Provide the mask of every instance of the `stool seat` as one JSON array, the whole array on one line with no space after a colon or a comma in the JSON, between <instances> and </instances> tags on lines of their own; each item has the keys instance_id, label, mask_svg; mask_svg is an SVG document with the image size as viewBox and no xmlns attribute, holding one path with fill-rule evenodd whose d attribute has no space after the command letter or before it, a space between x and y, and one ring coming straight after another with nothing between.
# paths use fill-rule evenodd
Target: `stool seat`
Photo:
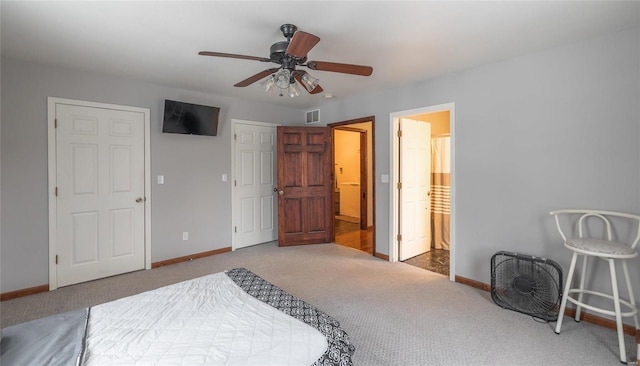
<instances>
[{"instance_id":1,"label":"stool seat","mask_svg":"<svg viewBox=\"0 0 640 366\"><path fill-rule=\"evenodd\" d=\"M584 238L570 238L565 241L565 247L588 255L598 256L617 259L625 259L637 257L638 254L636 250L627 244L602 239Z\"/></svg>"},{"instance_id":2,"label":"stool seat","mask_svg":"<svg viewBox=\"0 0 640 366\"><path fill-rule=\"evenodd\" d=\"M640 241L640 215L609 211L577 209L566 209L550 212L555 218L556 226L564 242L564 247L572 251L571 261L564 288L555 331L559 335L568 301L576 305L575 320L580 321L582 308L602 314L615 317L619 349L619 358L623 365L627 363L622 317L632 317L635 324L636 332L640 332L640 323L632 283L628 269L627 260L638 257L637 246ZM591 256L608 263L611 286L611 293L606 293L587 288L590 284L585 281L595 277L587 275L588 260ZM622 298L619 294L617 268L617 264L621 264L623 277L626 283L628 298ZM613 311L590 302L594 296L613 302ZM579 285L572 282L579 255L583 257ZM613 233L623 234L619 237Z\"/></svg>"}]
</instances>

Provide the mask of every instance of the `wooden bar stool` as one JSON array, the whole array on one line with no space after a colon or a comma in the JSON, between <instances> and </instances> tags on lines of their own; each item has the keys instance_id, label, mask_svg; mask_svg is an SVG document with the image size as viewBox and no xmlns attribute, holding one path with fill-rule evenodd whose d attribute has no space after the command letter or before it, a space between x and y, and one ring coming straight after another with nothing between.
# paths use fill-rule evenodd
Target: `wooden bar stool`
<instances>
[{"instance_id":1,"label":"wooden bar stool","mask_svg":"<svg viewBox=\"0 0 640 366\"><path fill-rule=\"evenodd\" d=\"M627 260L638 257L636 247L640 239L640 216L631 214L608 211L573 209L564 209L550 212L555 218L557 228L564 241L564 246L573 252L561 303L555 332L559 335L567 300L576 305L575 321L579 321L582 308L615 317L616 322L620 354L620 362L627 364L626 350L624 339L622 317L633 317L637 333L640 328L638 317L638 311L627 267ZM595 257L605 260L609 265L612 289L612 294L585 289L585 279L587 272L587 261L589 257ZM635 236L627 243L614 240L614 233L612 221L616 221L616 229L625 221L630 224L629 229ZM614 311L588 304L583 301L583 294L605 298L613 301ZM616 262L621 262L628 293L629 299L621 299L618 290L616 267ZM574 272L578 256L583 256L580 280L578 289L571 287ZM574 229L577 220L577 237L565 235L576 230L568 230L569 224ZM595 235L598 230L603 235ZM570 296L577 293L577 298ZM623 313L622 306L626 307Z\"/></svg>"}]
</instances>

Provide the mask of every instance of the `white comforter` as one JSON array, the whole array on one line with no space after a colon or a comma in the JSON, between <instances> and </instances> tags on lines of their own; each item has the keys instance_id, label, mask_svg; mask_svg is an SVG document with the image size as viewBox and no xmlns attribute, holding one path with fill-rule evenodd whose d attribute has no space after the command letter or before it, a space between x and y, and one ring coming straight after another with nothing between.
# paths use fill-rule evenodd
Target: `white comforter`
<instances>
[{"instance_id":1,"label":"white comforter","mask_svg":"<svg viewBox=\"0 0 640 366\"><path fill-rule=\"evenodd\" d=\"M327 350L327 342L324 336L314 328L250 296L240 288L225 273L217 273L92 307L87 332L87 342L84 363L90 365L311 365Z\"/></svg>"}]
</instances>

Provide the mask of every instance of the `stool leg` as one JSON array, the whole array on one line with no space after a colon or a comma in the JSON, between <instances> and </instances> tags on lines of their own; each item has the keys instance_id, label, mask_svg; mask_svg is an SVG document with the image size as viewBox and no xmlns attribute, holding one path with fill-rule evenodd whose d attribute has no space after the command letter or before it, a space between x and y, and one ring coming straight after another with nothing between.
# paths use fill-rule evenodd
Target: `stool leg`
<instances>
[{"instance_id":1,"label":"stool leg","mask_svg":"<svg viewBox=\"0 0 640 366\"><path fill-rule=\"evenodd\" d=\"M560 333L560 331L565 310L568 296L571 285L572 279L576 264L577 256L577 252L574 252L572 256L570 267L567 277L560 308L559 311L557 323L555 331L556 335Z\"/></svg>"},{"instance_id":2,"label":"stool leg","mask_svg":"<svg viewBox=\"0 0 640 366\"><path fill-rule=\"evenodd\" d=\"M614 307L617 329L618 338L619 344L620 355L620 359L622 363L626 364L626 350L623 331L622 322L620 302L618 290L616 273L615 268L615 263L613 259L608 259L610 270L613 293L614 303Z\"/></svg>"},{"instance_id":3,"label":"stool leg","mask_svg":"<svg viewBox=\"0 0 640 366\"><path fill-rule=\"evenodd\" d=\"M640 329L639 318L637 311L637 305L635 300L635 296L632 288L628 272L627 262L628 261L624 260L622 262L624 275L630 300L629 299L630 302L636 310L636 314L634 315L634 319L636 330Z\"/></svg>"},{"instance_id":4,"label":"stool leg","mask_svg":"<svg viewBox=\"0 0 640 366\"><path fill-rule=\"evenodd\" d=\"M578 303L582 303L583 297L584 284L586 275L586 271L588 262L588 257L587 255L583 255L583 261L582 265L580 281L580 285L579 287L580 291L578 297ZM574 319L578 322L580 321L581 311L582 307L578 304L576 304L576 310Z\"/></svg>"}]
</instances>

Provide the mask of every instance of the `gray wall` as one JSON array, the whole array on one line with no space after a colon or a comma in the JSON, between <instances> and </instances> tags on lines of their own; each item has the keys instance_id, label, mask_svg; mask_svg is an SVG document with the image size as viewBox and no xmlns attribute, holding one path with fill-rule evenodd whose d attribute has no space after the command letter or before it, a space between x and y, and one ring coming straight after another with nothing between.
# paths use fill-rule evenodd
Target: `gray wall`
<instances>
[{"instance_id":1,"label":"gray wall","mask_svg":"<svg viewBox=\"0 0 640 366\"><path fill-rule=\"evenodd\" d=\"M501 249L551 258L568 270L569 253L563 249L548 212L554 208L581 207L640 212L640 46L639 30L636 29L488 65L391 90L374 92L354 98L320 104L323 121L333 122L376 115L376 242L379 253L389 254L389 184L380 183L380 174L389 174L389 113L455 101L456 274L489 283L489 257ZM2 60L2 292L39 285L47 283L46 95L146 107L152 111L152 175L165 174L166 186L153 185L153 261L230 246L229 187L219 181L221 173L230 171L229 118L277 122L298 121L298 111L89 74ZM159 118L163 98L185 99L224 107L221 136L213 139L159 134ZM608 274L599 267L597 285L608 289ZM640 258L632 262L632 278L640 278ZM191 231L189 245L179 240L181 231ZM640 293L640 288L636 282L636 298ZM181 229L170 229L172 222Z\"/></svg>"},{"instance_id":2,"label":"gray wall","mask_svg":"<svg viewBox=\"0 0 640 366\"><path fill-rule=\"evenodd\" d=\"M425 82L329 103L320 107L324 121L338 121L374 114L376 118L376 245L379 252L389 254L389 184L380 183L380 174L390 174L389 135L390 113L455 101L456 275L490 283L490 257L500 249L550 258L560 263L567 274L570 255L562 246L549 211L562 208L592 208L640 213L640 55L639 29L635 29L571 45L479 67ZM608 272L600 264L596 286L610 289ZM630 262L632 279L640 279L640 258ZM640 284L636 280L635 294L640 300Z\"/></svg>"},{"instance_id":3,"label":"gray wall","mask_svg":"<svg viewBox=\"0 0 640 366\"><path fill-rule=\"evenodd\" d=\"M231 174L231 118L285 124L304 120L304 112L292 109L166 87L133 80L124 80L108 76L2 59L1 67L2 85L1 188L2 206L1 292L5 292L48 284L48 221L47 170L47 96L149 108L151 113L152 235L152 262L158 261L231 246L231 187L229 182L221 182L222 173ZM219 133L217 137L161 134L164 98L221 107ZM165 175L165 185L157 185L156 177L160 174ZM182 231L189 231L189 241L182 241Z\"/></svg>"}]
</instances>

